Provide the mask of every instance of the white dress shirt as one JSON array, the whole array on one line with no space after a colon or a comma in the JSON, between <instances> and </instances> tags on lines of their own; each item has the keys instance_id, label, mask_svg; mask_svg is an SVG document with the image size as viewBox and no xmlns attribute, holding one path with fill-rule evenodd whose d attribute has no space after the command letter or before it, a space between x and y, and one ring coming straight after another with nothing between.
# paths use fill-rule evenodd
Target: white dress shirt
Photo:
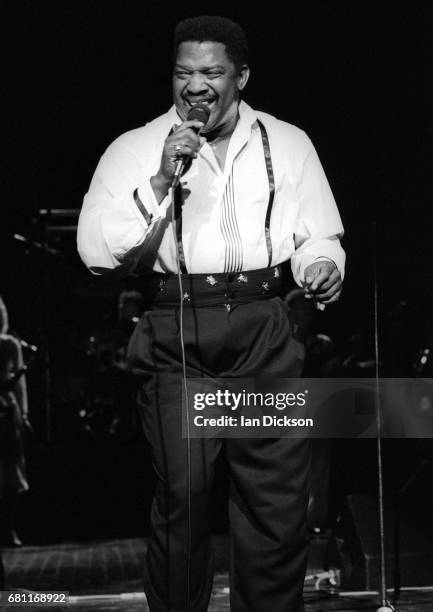
<instances>
[{"instance_id":1,"label":"white dress shirt","mask_svg":"<svg viewBox=\"0 0 433 612\"><path fill-rule=\"evenodd\" d=\"M230 140L223 172L209 144L205 143L188 170L181 179L184 203L182 209L182 239L186 266L188 273L211 273L259 269L269 265L265 231L265 219L269 198L269 185L260 130L256 119L262 122L268 135L275 182L275 193L270 224L270 235L272 246L272 266L291 259L293 275L298 285L303 281L305 268L315 260L323 258L333 259L343 277L345 256L339 240L343 233L343 228L335 201L315 149L306 134L296 127L264 113L255 111L242 101L239 106L239 120ZM176 248L171 221L171 190L159 205L149 180L159 169L164 142L174 124L182 123L173 106L168 112L142 127L123 134L109 146L99 162L84 201L78 224L78 248L81 258L93 273L100 274L116 268L130 270L137 265L159 272L176 272ZM136 188L139 199L132 196Z\"/></svg>"}]
</instances>

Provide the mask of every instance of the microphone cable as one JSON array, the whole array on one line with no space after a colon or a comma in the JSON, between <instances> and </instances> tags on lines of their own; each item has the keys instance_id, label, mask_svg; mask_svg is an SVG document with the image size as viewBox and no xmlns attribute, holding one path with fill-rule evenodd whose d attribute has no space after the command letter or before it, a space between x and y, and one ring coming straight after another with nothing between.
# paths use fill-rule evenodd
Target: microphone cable
<instances>
[{"instance_id":1,"label":"microphone cable","mask_svg":"<svg viewBox=\"0 0 433 612\"><path fill-rule=\"evenodd\" d=\"M179 325L182 363L182 379L184 399L184 405L186 421L185 421L187 432L187 531L188 535L187 544L187 612L190 612L190 578L192 526L191 525L191 446L190 433L189 402L188 389L186 379L186 360L184 338L184 294L183 290L181 266L179 246L177 236L176 228L175 205L175 192L178 182L178 177L174 177L171 187L171 218L175 247L176 265L177 269L176 273L178 281L179 295Z\"/></svg>"},{"instance_id":2,"label":"microphone cable","mask_svg":"<svg viewBox=\"0 0 433 612\"><path fill-rule=\"evenodd\" d=\"M182 376L184 400L185 418L185 423L187 431L187 532L188 536L187 543L187 612L190 612L190 577L191 555L192 528L191 513L191 483L192 479L191 472L191 447L190 428L189 399L186 375L186 361L184 337L184 294L182 280L180 249L176 230L175 199L175 193L177 188L182 189L180 185L180 179L185 163L185 157L178 160L175 173L172 180L171 189L171 218L175 247L177 274L179 293L179 324L182 364ZM210 114L209 108L205 104L197 103L188 112L187 120L197 120L202 121L205 126L208 121ZM178 213L182 215L182 209ZM201 130L197 130L198 135Z\"/></svg>"}]
</instances>

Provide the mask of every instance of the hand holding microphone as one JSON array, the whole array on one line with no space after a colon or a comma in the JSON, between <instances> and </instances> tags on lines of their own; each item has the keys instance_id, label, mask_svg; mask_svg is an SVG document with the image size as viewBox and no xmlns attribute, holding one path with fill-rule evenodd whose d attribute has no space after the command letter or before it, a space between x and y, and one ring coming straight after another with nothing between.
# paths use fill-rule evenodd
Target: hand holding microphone
<instances>
[{"instance_id":1,"label":"hand holding microphone","mask_svg":"<svg viewBox=\"0 0 433 612\"><path fill-rule=\"evenodd\" d=\"M178 183L181 175L189 157L197 157L197 153L199 149L203 144L203 140L200 136L201 129L205 126L209 119L210 113L209 108L203 104L197 104L192 107L188 113L187 120L185 123L194 122L194 126L191 126L190 130L194 132L195 137L195 144L197 144L197 137L198 139L198 148L190 147L192 154L187 151L184 151L185 144L181 143L175 146L175 151L178 157L178 160L172 182L172 186L175 187ZM179 130L176 130L177 135Z\"/></svg>"},{"instance_id":2,"label":"hand holding microphone","mask_svg":"<svg viewBox=\"0 0 433 612\"><path fill-rule=\"evenodd\" d=\"M187 115L187 120L179 126L169 135L165 141L159 171L151 180L152 186L156 194L163 196L158 199L163 199L167 193L170 186L176 187L184 169L189 160L195 158L204 141L200 134L201 129L206 125L210 115L210 110L206 105L198 103L192 106Z\"/></svg>"}]
</instances>

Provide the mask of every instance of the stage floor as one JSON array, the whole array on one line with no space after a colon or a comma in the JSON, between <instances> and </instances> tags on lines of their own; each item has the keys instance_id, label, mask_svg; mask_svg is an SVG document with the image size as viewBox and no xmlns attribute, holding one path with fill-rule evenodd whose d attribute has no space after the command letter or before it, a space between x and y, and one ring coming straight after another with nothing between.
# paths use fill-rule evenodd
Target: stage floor
<instances>
[{"instance_id":1,"label":"stage floor","mask_svg":"<svg viewBox=\"0 0 433 612\"><path fill-rule=\"evenodd\" d=\"M146 547L145 539L134 538L75 543L65 543L47 546L25 546L19 549L4 549L2 555L6 576L5 590L36 591L68 591L72 597L70 605L62 607L37 606L36 610L71 610L75 608L81 612L96 611L100 612L120 610L131 612L146 612L148 609L143 591L141 577ZM378 596L331 594L326 588L322 591L316 590L313 579L306 582L304 592L307 612L324 612L330 610L350 612L357 610L378 610ZM229 610L229 596L227 568L227 537L216 535L216 567L213 592L208 612L220 612ZM397 608L397 612L433 612L433 591L403 591ZM28 610L34 608L5 606L0 606L0 610ZM313 575L309 569L308 575Z\"/></svg>"}]
</instances>

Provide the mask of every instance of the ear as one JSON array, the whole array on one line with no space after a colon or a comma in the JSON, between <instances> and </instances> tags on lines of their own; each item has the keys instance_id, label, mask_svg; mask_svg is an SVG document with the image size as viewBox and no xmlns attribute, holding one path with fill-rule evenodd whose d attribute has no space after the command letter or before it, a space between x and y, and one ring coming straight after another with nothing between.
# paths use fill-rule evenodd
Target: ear
<instances>
[{"instance_id":1,"label":"ear","mask_svg":"<svg viewBox=\"0 0 433 612\"><path fill-rule=\"evenodd\" d=\"M250 72L249 68L246 64L241 67L237 78L237 82L238 90L242 91L245 87L249 78Z\"/></svg>"}]
</instances>

